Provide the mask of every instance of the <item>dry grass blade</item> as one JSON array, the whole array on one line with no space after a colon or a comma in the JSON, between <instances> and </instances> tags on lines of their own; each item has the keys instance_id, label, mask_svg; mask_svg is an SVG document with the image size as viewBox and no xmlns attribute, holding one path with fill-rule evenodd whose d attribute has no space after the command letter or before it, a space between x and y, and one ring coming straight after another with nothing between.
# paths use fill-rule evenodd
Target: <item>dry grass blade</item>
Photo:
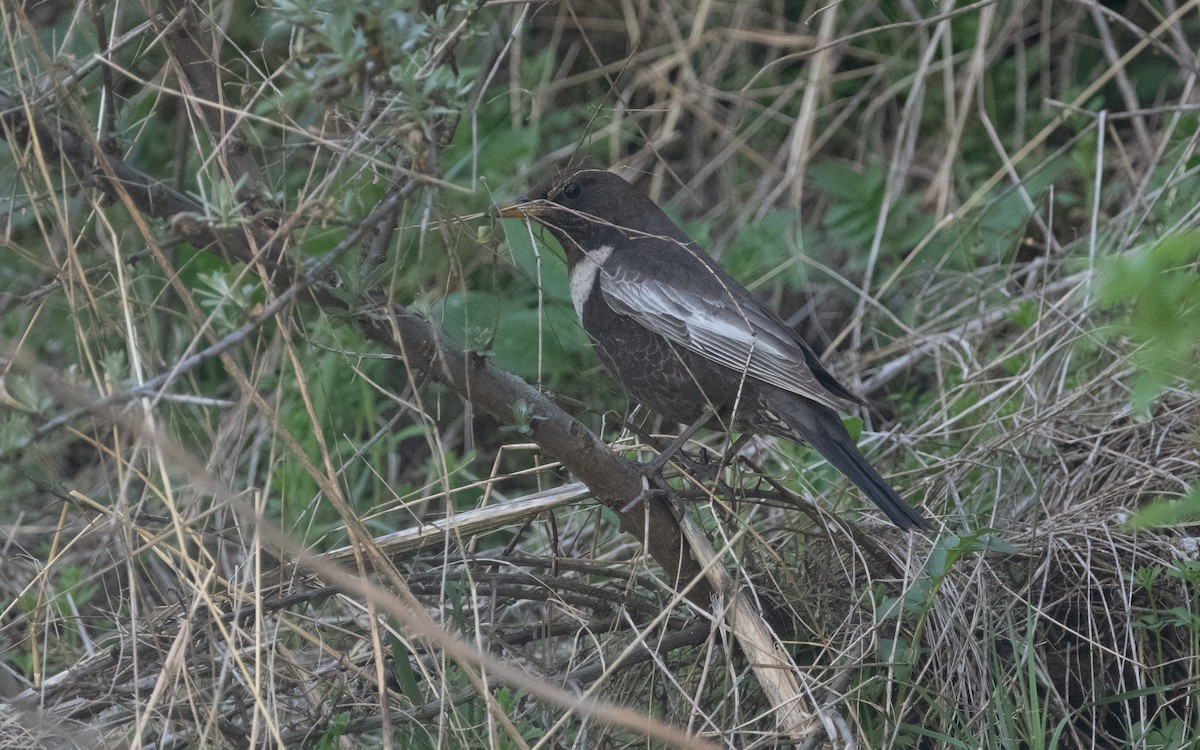
<instances>
[{"instance_id":1,"label":"dry grass blade","mask_svg":"<svg viewBox=\"0 0 1200 750\"><path fill-rule=\"evenodd\" d=\"M1137 530L1125 522L1153 500L1187 497L1200 479L1193 240L1200 228L1196 0L1164 3L945 3L697 2L250 3L242 0L166 0L141 6L25 2L0 6L0 376L0 746L636 748L659 742L684 747L1191 747L1200 735L1200 544L1194 523ZM629 411L576 324L564 272L538 233L485 226L487 207L582 161L615 169L647 192L816 346L837 376L870 401L859 442L874 464L940 525L937 535L906 537L884 524L815 452L762 439L727 457L723 435L700 433L675 464L689 470L646 493L630 463L677 428ZM1162 239L1189 250L1163 260Z\"/></svg>"}]
</instances>

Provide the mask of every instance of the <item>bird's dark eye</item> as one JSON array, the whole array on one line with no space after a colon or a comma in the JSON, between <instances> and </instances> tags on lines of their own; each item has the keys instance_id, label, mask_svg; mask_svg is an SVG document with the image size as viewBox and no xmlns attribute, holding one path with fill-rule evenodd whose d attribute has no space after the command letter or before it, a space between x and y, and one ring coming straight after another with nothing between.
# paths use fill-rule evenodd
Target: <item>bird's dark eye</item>
<instances>
[{"instance_id":1,"label":"bird's dark eye","mask_svg":"<svg viewBox=\"0 0 1200 750\"><path fill-rule=\"evenodd\" d=\"M578 198L582 191L582 189L576 182L568 182L562 189L561 193L566 199L573 200Z\"/></svg>"}]
</instances>

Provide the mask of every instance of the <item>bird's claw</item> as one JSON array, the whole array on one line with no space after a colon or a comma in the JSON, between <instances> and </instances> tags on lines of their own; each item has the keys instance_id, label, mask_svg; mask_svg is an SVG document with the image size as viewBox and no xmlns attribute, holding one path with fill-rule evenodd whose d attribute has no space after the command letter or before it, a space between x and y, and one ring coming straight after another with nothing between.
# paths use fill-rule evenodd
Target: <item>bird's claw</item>
<instances>
[{"instance_id":1,"label":"bird's claw","mask_svg":"<svg viewBox=\"0 0 1200 750\"><path fill-rule=\"evenodd\" d=\"M702 474L712 465L708 450L702 447L694 459L681 449L671 452L664 452L659 454L653 459L647 462L631 461L638 473L647 478L660 477L667 464L674 460L679 467L691 474Z\"/></svg>"},{"instance_id":2,"label":"bird's claw","mask_svg":"<svg viewBox=\"0 0 1200 750\"><path fill-rule=\"evenodd\" d=\"M664 496L667 494L664 490L657 488L653 488L647 485L630 501L620 509L619 513L623 514L632 511L652 497L657 496Z\"/></svg>"}]
</instances>

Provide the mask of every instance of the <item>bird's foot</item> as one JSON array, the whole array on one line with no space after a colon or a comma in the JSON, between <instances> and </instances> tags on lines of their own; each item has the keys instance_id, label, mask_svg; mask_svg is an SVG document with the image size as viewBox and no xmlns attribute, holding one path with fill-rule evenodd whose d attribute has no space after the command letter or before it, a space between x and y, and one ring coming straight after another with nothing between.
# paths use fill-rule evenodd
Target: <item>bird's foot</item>
<instances>
[{"instance_id":1,"label":"bird's foot","mask_svg":"<svg viewBox=\"0 0 1200 750\"><path fill-rule=\"evenodd\" d=\"M666 466L675 455L664 452L658 455L653 459L644 463L636 462L635 464L639 473L648 478L661 475Z\"/></svg>"},{"instance_id":2,"label":"bird's foot","mask_svg":"<svg viewBox=\"0 0 1200 750\"><path fill-rule=\"evenodd\" d=\"M688 474L702 476L710 472L713 467L708 450L702 447L693 459L685 450L664 451L649 462L632 462L635 468L644 478L660 478L667 464L673 462Z\"/></svg>"},{"instance_id":3,"label":"bird's foot","mask_svg":"<svg viewBox=\"0 0 1200 750\"><path fill-rule=\"evenodd\" d=\"M618 511L623 514L631 511L654 497L658 496L667 497L669 494L666 490L654 487L646 486L640 493Z\"/></svg>"}]
</instances>

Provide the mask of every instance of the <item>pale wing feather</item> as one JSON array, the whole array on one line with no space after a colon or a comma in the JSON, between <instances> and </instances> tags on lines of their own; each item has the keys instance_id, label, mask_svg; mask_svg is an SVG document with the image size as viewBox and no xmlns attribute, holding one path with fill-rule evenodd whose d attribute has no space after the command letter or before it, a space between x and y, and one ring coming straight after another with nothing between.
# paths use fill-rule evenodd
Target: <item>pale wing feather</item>
<instances>
[{"instance_id":1,"label":"pale wing feather","mask_svg":"<svg viewBox=\"0 0 1200 750\"><path fill-rule=\"evenodd\" d=\"M738 372L841 411L847 409L847 402L829 392L816 378L806 363L803 350L779 324L750 304L743 304L737 310L730 299L709 298L671 284L645 279L632 280L627 274L614 275L601 271L600 286L606 300L615 311L634 319L641 325L674 343Z\"/></svg>"}]
</instances>

